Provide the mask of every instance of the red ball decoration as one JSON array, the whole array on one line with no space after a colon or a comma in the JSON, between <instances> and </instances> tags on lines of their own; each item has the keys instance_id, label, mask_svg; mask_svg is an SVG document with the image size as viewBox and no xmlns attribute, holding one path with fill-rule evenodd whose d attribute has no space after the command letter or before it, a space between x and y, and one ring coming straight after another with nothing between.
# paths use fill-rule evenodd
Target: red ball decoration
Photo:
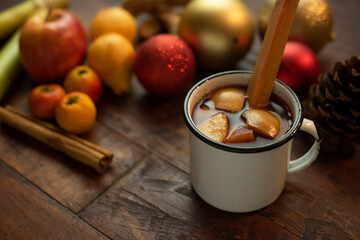
<instances>
[{"instance_id":1,"label":"red ball decoration","mask_svg":"<svg viewBox=\"0 0 360 240\"><path fill-rule=\"evenodd\" d=\"M195 70L195 60L193 52L187 44L180 38L170 34L160 34L150 38L141 44L137 50L134 66L134 70L139 81L146 90L151 93L158 96L172 96L178 94L188 87L194 78Z\"/></svg>"},{"instance_id":2,"label":"red ball decoration","mask_svg":"<svg viewBox=\"0 0 360 240\"><path fill-rule=\"evenodd\" d=\"M277 78L289 86L297 94L300 99L304 98L307 94L311 85L317 82L318 75L320 74L320 66L316 55L310 48L305 45L301 43L295 42L287 42L283 55L280 67L277 76Z\"/></svg>"}]
</instances>

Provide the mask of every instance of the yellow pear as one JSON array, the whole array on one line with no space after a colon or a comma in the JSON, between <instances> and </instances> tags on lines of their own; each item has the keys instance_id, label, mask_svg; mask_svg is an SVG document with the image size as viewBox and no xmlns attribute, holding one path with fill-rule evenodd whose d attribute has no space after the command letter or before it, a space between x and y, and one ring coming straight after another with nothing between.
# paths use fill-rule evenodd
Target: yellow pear
<instances>
[{"instance_id":1,"label":"yellow pear","mask_svg":"<svg viewBox=\"0 0 360 240\"><path fill-rule=\"evenodd\" d=\"M125 37L117 33L107 33L97 37L93 43L89 47L87 59L89 66L93 68L99 75L104 84L111 88L114 93L118 95L129 92L130 90L130 84L132 76L132 69L135 57L135 50L133 44Z\"/></svg>"}]
</instances>

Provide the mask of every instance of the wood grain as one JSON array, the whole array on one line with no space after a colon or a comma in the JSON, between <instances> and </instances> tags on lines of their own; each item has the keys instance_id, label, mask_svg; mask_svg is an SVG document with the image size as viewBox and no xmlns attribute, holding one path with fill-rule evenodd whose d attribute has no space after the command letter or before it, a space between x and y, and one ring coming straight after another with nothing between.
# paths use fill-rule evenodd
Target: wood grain
<instances>
[{"instance_id":1,"label":"wood grain","mask_svg":"<svg viewBox=\"0 0 360 240\"><path fill-rule=\"evenodd\" d=\"M180 169L166 162L158 156L151 155L133 169L133 173L129 174L109 189L107 193L102 196L82 212L80 216L101 231L113 238L118 239L128 238L133 239L257 239L265 239L271 236L277 239L300 239L296 235L282 228L268 219L256 213L240 214L227 213L216 209L210 206L197 196L189 183L189 175Z\"/></svg>"},{"instance_id":2,"label":"wood grain","mask_svg":"<svg viewBox=\"0 0 360 240\"><path fill-rule=\"evenodd\" d=\"M1 221L0 228L0 238L3 239L108 239L108 238L62 207L56 202L48 196L35 187L24 178L0 161L0 190L1 194L0 201L0 217Z\"/></svg>"},{"instance_id":3,"label":"wood grain","mask_svg":"<svg viewBox=\"0 0 360 240\"><path fill-rule=\"evenodd\" d=\"M185 93L175 98L158 98L147 94L143 88L139 84L135 79L132 85L133 95L126 97L118 97L110 94L105 97L101 103L100 107L99 120L102 124L122 134L132 141L140 145L141 147L167 157L166 159L185 171L189 172L188 140L188 132L182 114L182 107L185 97Z\"/></svg>"},{"instance_id":4,"label":"wood grain","mask_svg":"<svg viewBox=\"0 0 360 240\"><path fill-rule=\"evenodd\" d=\"M360 239L360 143L353 156L327 155L321 154L318 160L306 170L289 175L283 193L271 206L252 213L237 214L220 211L210 206L197 196L190 183L188 132L183 119L182 108L185 92L173 98L157 98L148 94L139 84L134 73L131 93L124 96L115 96L105 87L103 97L97 106L98 118L93 131L80 137L106 148L115 154L110 170L103 175L97 174L93 169L73 161L65 155L53 150L8 126L0 123L0 239L228 239ZM336 40L326 45L317 55L323 71L330 71L334 63L360 53L358 16L360 5L356 0L327 0L333 13ZM34 84L30 77L23 73L0 104L9 105L28 113L27 97ZM71 1L70 10L79 16L88 30L92 18L99 9L120 4L115 0L100 1L90 0L86 1ZM250 51L238 64L237 69L253 70L260 48L261 42L257 33ZM310 145L306 137L297 136L295 140L293 158L300 156ZM261 0L242 0L256 19ZM22 0L1 0L0 10ZM198 72L194 83L210 73Z\"/></svg>"},{"instance_id":5,"label":"wood grain","mask_svg":"<svg viewBox=\"0 0 360 240\"><path fill-rule=\"evenodd\" d=\"M24 176L58 201L75 212L79 211L100 194L118 178L144 156L146 152L131 144L123 140L109 131L101 127L96 128L104 133L99 144L105 144L115 155L113 162L106 173L101 175L89 167L74 161L65 155L49 148L45 145L30 138L13 129L2 126L2 133L0 136L0 150L2 153L1 159L6 163ZM97 135L97 139L101 135Z\"/></svg>"}]
</instances>

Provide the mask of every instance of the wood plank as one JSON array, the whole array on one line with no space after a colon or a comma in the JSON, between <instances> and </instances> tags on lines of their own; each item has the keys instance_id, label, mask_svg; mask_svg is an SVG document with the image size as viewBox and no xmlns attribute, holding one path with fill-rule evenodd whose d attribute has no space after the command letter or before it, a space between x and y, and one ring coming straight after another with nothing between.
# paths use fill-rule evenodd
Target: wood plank
<instances>
[{"instance_id":1,"label":"wood plank","mask_svg":"<svg viewBox=\"0 0 360 240\"><path fill-rule=\"evenodd\" d=\"M76 216L38 189L17 173L0 161L0 190L1 194L0 201L0 238L3 239L108 239L106 236L96 230Z\"/></svg>"},{"instance_id":2,"label":"wood plank","mask_svg":"<svg viewBox=\"0 0 360 240\"><path fill-rule=\"evenodd\" d=\"M99 115L104 117L98 120L104 125L124 135L133 142L150 151L155 152L166 157L166 159L188 173L189 170L188 128L186 128L182 113L182 109L185 93L173 98L158 98L148 94L145 91L135 78L132 82L132 95L120 97L112 94L105 95L99 107L100 111Z\"/></svg>"},{"instance_id":3,"label":"wood plank","mask_svg":"<svg viewBox=\"0 0 360 240\"><path fill-rule=\"evenodd\" d=\"M107 188L125 172L144 156L145 152L139 148L100 126L97 127L93 136L89 136L89 139L98 138L100 145L105 145L108 149L114 153L114 158L112 163L107 172L103 174L98 174L95 170L76 161L63 154L51 149L43 144L26 136L7 126L2 125L0 129L0 158L10 166L23 175L30 181L37 185L44 191L60 202L65 206L71 209L75 212L79 211L100 194ZM95 133L100 130L104 135Z\"/></svg>"},{"instance_id":4,"label":"wood plank","mask_svg":"<svg viewBox=\"0 0 360 240\"><path fill-rule=\"evenodd\" d=\"M360 181L359 169L360 165L360 153L359 151L351 158L346 160L339 157L321 155L313 165L301 172L290 174L284 191L280 198L272 205L263 212L259 213L280 225L285 227L291 231L299 233L306 239L324 239L331 237L331 239L356 239L360 234L360 207L358 203L360 202L360 184L355 184ZM347 161L357 165L357 167L344 165L341 161Z\"/></svg>"},{"instance_id":5,"label":"wood plank","mask_svg":"<svg viewBox=\"0 0 360 240\"><path fill-rule=\"evenodd\" d=\"M360 235L360 210L358 205L360 196L360 147L351 158L323 155L309 168L301 172L289 175L285 190L277 201L269 207L252 213L236 214L219 211L208 205L195 194L189 182L189 169L188 132L182 117L182 106L185 93L177 97L163 99L148 95L133 76L133 91L125 96L115 96L105 87L104 97L98 105L99 117L93 132L83 137L107 148L115 153L113 167L104 175L99 175L92 170L0 123L0 239L100 239L106 236L115 239L358 239ZM334 29L338 39L326 45L318 55L323 71L329 71L334 62L342 60L360 52L360 34L354 34L357 26L354 18L360 10L360 6L357 1L348 0L342 1L328 0L334 15ZM29 77L22 77L14 85L3 101L27 112L27 96L34 84ZM72 1L70 10L80 16L88 30L91 19L97 11L106 6L119 4L116 0L102 1L88 1L84 9L84 1ZM238 69L253 69L261 42L256 33L250 52L237 65ZM262 1L243 0L253 14L254 20ZM308 147L300 141L295 146L295 157ZM209 74L202 72L194 82ZM10 1L5 1L5 6L9 6ZM80 217L72 212L79 213Z\"/></svg>"},{"instance_id":6,"label":"wood plank","mask_svg":"<svg viewBox=\"0 0 360 240\"><path fill-rule=\"evenodd\" d=\"M189 175L185 172L154 155L150 155L133 169L128 175L112 186L109 190L80 213L81 217L111 238L122 239L128 238L133 239L266 239L270 237L277 239L298 239L300 238L257 213L239 214L230 213L218 210L207 204L196 195L189 182Z\"/></svg>"},{"instance_id":7,"label":"wood plank","mask_svg":"<svg viewBox=\"0 0 360 240\"><path fill-rule=\"evenodd\" d=\"M0 158L5 162L43 190L67 207L71 209L75 212L78 212L106 189L117 179L137 162L141 160L147 152L136 145L128 141L125 137L102 125L98 121L92 131L87 134L82 136L88 140L105 148L114 153L113 161L107 172L101 175L94 170L47 146L23 134L4 124L0 124ZM28 113L27 101L26 100L30 90L31 82L26 79L21 79L18 84L17 92L12 95L10 99L12 105L24 112Z\"/></svg>"}]
</instances>

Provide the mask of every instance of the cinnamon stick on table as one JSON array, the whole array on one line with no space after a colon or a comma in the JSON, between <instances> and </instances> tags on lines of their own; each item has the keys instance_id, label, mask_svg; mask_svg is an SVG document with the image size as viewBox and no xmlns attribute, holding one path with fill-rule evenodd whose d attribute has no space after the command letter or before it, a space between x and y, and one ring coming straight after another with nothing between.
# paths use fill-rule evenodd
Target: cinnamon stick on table
<instances>
[{"instance_id":1,"label":"cinnamon stick on table","mask_svg":"<svg viewBox=\"0 0 360 240\"><path fill-rule=\"evenodd\" d=\"M259 107L267 104L269 100L275 80L281 61L284 50L291 28L293 20L295 16L299 0L277 0L274 7L273 11L261 48L252 76L250 80L247 92L249 99L250 107Z\"/></svg>"},{"instance_id":2,"label":"cinnamon stick on table","mask_svg":"<svg viewBox=\"0 0 360 240\"><path fill-rule=\"evenodd\" d=\"M95 169L97 172L102 173L106 171L112 160L113 154L107 150L82 138L76 136L63 131L50 123L39 120L20 112L11 106L7 106L4 108L0 106L0 120L5 123L21 131L47 145L66 154L76 160Z\"/></svg>"}]
</instances>

